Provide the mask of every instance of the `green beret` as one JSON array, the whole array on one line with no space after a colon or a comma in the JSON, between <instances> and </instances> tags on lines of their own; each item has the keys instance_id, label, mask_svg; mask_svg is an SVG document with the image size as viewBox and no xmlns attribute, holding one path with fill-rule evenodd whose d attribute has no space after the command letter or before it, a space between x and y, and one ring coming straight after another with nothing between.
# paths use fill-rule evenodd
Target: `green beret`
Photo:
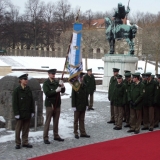
<instances>
[{"instance_id":1,"label":"green beret","mask_svg":"<svg viewBox=\"0 0 160 160\"><path fill-rule=\"evenodd\" d=\"M132 76L135 77L140 77L140 72L135 72L137 73L133 73Z\"/></svg>"},{"instance_id":2,"label":"green beret","mask_svg":"<svg viewBox=\"0 0 160 160\"><path fill-rule=\"evenodd\" d=\"M160 74L156 74L156 77L159 78L160 78Z\"/></svg>"},{"instance_id":3,"label":"green beret","mask_svg":"<svg viewBox=\"0 0 160 160\"><path fill-rule=\"evenodd\" d=\"M151 72L147 72L146 74L145 72L146 77L150 77L152 73Z\"/></svg>"}]
</instances>

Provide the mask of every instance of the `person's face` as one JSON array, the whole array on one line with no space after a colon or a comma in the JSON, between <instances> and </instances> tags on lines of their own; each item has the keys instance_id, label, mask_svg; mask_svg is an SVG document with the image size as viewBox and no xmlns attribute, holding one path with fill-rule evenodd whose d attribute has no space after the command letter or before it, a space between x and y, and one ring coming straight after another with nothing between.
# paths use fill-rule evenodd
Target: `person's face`
<instances>
[{"instance_id":1,"label":"person's face","mask_svg":"<svg viewBox=\"0 0 160 160\"><path fill-rule=\"evenodd\" d=\"M122 78L117 78L117 82L120 83L122 82Z\"/></svg>"},{"instance_id":2,"label":"person's face","mask_svg":"<svg viewBox=\"0 0 160 160\"><path fill-rule=\"evenodd\" d=\"M54 79L55 78L55 74L54 73L50 73L48 74L50 79Z\"/></svg>"},{"instance_id":3,"label":"person's face","mask_svg":"<svg viewBox=\"0 0 160 160\"><path fill-rule=\"evenodd\" d=\"M20 80L20 83L25 86L26 86L28 82L28 78L24 78Z\"/></svg>"},{"instance_id":4,"label":"person's face","mask_svg":"<svg viewBox=\"0 0 160 160\"><path fill-rule=\"evenodd\" d=\"M119 72L113 72L114 76L118 75Z\"/></svg>"},{"instance_id":5,"label":"person's face","mask_svg":"<svg viewBox=\"0 0 160 160\"><path fill-rule=\"evenodd\" d=\"M133 82L137 82L137 77L133 77Z\"/></svg>"},{"instance_id":6,"label":"person's face","mask_svg":"<svg viewBox=\"0 0 160 160\"><path fill-rule=\"evenodd\" d=\"M127 81L130 81L131 79L131 77L125 77Z\"/></svg>"},{"instance_id":7,"label":"person's face","mask_svg":"<svg viewBox=\"0 0 160 160\"><path fill-rule=\"evenodd\" d=\"M92 71L87 71L88 75L91 75L92 73Z\"/></svg>"}]
</instances>

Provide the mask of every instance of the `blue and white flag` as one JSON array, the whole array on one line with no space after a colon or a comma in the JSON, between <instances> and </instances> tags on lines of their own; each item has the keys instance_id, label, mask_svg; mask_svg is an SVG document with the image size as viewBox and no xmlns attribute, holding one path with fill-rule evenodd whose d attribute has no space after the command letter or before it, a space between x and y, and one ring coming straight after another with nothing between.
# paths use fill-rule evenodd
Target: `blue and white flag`
<instances>
[{"instance_id":1,"label":"blue and white flag","mask_svg":"<svg viewBox=\"0 0 160 160\"><path fill-rule=\"evenodd\" d=\"M82 29L82 24L80 23L74 23L73 28L72 43L71 41L70 49L68 54L68 58L66 64L67 71L68 71L70 75L69 80L69 81L73 86L73 84L78 77L81 71L83 71L82 57L81 48Z\"/></svg>"}]
</instances>

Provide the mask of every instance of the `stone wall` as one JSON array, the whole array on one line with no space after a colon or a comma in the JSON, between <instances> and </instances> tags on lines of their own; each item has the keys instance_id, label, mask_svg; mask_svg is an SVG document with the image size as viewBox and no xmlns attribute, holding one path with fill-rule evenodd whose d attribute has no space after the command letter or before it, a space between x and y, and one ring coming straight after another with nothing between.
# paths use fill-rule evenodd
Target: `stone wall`
<instances>
[{"instance_id":1,"label":"stone wall","mask_svg":"<svg viewBox=\"0 0 160 160\"><path fill-rule=\"evenodd\" d=\"M0 80L0 116L3 116L6 122L6 123L5 127L8 129L14 130L15 128L16 121L14 117L12 106L12 94L14 89L19 85L18 81L19 81L17 77L15 76L6 76L1 79ZM41 87L39 83L36 79L33 78L29 80L28 84L32 91L33 97L35 101L37 101L38 110L37 125L38 126L44 125L43 124L43 92L41 91ZM34 125L34 116L31 120L31 123L30 127L33 127Z\"/></svg>"}]
</instances>

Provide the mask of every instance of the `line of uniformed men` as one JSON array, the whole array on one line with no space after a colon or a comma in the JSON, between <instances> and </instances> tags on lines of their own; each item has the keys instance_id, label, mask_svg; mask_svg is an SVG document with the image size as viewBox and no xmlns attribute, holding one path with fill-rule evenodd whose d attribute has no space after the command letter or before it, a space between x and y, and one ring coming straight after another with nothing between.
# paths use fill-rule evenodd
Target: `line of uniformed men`
<instances>
[{"instance_id":1,"label":"line of uniformed men","mask_svg":"<svg viewBox=\"0 0 160 160\"><path fill-rule=\"evenodd\" d=\"M113 68L113 75L110 80L108 94L108 98L110 101L111 120L106 123L113 123L116 125L113 129L117 130L121 130L122 128L122 122L126 122L126 125L123 127L130 127L130 129L126 132L133 132L137 135L139 133L141 128L141 124L143 124L142 130L146 130L153 131L153 129L159 126L160 114L160 74L155 75L158 78L154 78L154 77L150 72L141 74L143 76L141 77L139 72L133 74L132 75L130 71L125 70L125 75L124 73L125 78L123 81L122 76L123 75L119 75L119 69L117 68Z\"/></svg>"}]
</instances>

